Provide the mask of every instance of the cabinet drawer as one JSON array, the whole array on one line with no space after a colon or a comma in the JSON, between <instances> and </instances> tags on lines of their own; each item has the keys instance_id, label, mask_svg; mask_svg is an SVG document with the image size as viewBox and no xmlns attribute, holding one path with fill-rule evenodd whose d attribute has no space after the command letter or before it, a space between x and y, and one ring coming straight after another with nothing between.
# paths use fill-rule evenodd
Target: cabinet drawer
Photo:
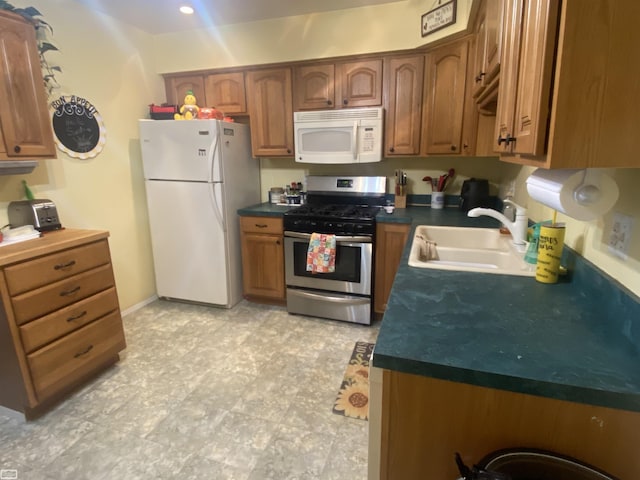
<instances>
[{"instance_id":1,"label":"cabinet drawer","mask_svg":"<svg viewBox=\"0 0 640 480\"><path fill-rule=\"evenodd\" d=\"M99 266L110 263L110 255L107 240L97 242L70 249L18 264L5 268L5 275L9 291L12 296L64 279Z\"/></svg>"},{"instance_id":2,"label":"cabinet drawer","mask_svg":"<svg viewBox=\"0 0 640 480\"><path fill-rule=\"evenodd\" d=\"M86 272L81 273L72 277L22 294L12 298L15 320L18 325L22 324L71 304L114 286L115 284L111 264L107 264Z\"/></svg>"},{"instance_id":3,"label":"cabinet drawer","mask_svg":"<svg viewBox=\"0 0 640 480\"><path fill-rule=\"evenodd\" d=\"M121 318L119 312L114 312L85 326L27 356L28 361L36 394L40 401L54 393L68 386L100 366L110 357L122 350L126 347Z\"/></svg>"},{"instance_id":4,"label":"cabinet drawer","mask_svg":"<svg viewBox=\"0 0 640 480\"><path fill-rule=\"evenodd\" d=\"M261 233L282 235L283 231L283 224L281 218L267 217L240 217L240 223L242 232L249 233Z\"/></svg>"},{"instance_id":5,"label":"cabinet drawer","mask_svg":"<svg viewBox=\"0 0 640 480\"><path fill-rule=\"evenodd\" d=\"M39 348L119 308L116 290L113 287L104 291L40 318L21 326L20 331L25 352L30 353Z\"/></svg>"}]
</instances>

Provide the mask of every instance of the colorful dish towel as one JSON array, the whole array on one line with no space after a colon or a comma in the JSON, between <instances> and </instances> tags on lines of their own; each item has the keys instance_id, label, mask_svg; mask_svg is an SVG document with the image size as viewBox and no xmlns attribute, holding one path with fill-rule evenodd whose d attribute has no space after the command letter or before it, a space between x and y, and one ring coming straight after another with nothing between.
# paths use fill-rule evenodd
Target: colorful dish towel
<instances>
[{"instance_id":1,"label":"colorful dish towel","mask_svg":"<svg viewBox=\"0 0 640 480\"><path fill-rule=\"evenodd\" d=\"M336 237L332 234L326 234L312 233L309 243L307 259L306 271L314 273L335 273Z\"/></svg>"}]
</instances>

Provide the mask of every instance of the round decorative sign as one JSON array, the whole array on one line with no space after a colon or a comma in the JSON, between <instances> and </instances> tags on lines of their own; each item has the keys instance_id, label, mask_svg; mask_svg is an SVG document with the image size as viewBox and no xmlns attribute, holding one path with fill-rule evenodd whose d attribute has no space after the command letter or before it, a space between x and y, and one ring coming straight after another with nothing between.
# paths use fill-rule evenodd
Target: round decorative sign
<instances>
[{"instance_id":1,"label":"round decorative sign","mask_svg":"<svg viewBox=\"0 0 640 480\"><path fill-rule=\"evenodd\" d=\"M106 141L106 131L101 117L95 107L84 98L72 95L67 97L62 96L50 104L52 112L52 124L58 148L72 157L83 159L95 157L103 148Z\"/></svg>"}]
</instances>

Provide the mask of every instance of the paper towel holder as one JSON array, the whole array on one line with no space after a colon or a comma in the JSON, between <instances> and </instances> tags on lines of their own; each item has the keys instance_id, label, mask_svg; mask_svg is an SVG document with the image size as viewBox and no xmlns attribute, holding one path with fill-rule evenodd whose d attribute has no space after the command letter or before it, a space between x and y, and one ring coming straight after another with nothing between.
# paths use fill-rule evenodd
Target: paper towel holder
<instances>
[{"instance_id":1,"label":"paper towel holder","mask_svg":"<svg viewBox=\"0 0 640 480\"><path fill-rule=\"evenodd\" d=\"M586 183L588 172L587 168L583 172L583 176L582 183L574 188L573 197L580 205L588 206L597 203L602 197L602 192L600 186L593 183ZM597 175L590 175L591 179L591 182L595 182L599 179Z\"/></svg>"},{"instance_id":2,"label":"paper towel holder","mask_svg":"<svg viewBox=\"0 0 640 480\"><path fill-rule=\"evenodd\" d=\"M619 191L617 184L613 179L600 169L546 169L538 168L529 177L526 182L529 195L532 199L569 216L582 221L589 221L605 214L612 208L618 199Z\"/></svg>"}]
</instances>

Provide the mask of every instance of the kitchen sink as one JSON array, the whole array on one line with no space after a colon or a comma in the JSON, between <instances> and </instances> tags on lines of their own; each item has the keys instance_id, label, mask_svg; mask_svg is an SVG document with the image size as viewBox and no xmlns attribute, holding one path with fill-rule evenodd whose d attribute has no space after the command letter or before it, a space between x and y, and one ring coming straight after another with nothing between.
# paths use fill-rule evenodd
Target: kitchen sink
<instances>
[{"instance_id":1,"label":"kitchen sink","mask_svg":"<svg viewBox=\"0 0 640 480\"><path fill-rule=\"evenodd\" d=\"M414 267L459 271L480 272L509 275L535 276L535 266L524 262L524 256L527 246L514 246L510 235L501 234L499 229L438 226L431 226L421 225L416 228L411 248L408 265Z\"/></svg>"}]
</instances>

